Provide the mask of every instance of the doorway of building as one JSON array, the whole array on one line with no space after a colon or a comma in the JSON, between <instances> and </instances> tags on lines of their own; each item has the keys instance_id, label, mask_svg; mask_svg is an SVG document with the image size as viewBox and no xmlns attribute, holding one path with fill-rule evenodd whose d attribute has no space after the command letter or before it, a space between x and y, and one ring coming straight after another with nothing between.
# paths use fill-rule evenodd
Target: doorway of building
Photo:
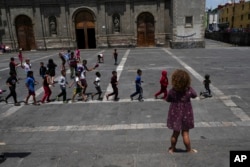
<instances>
[{"instance_id":1,"label":"doorway of building","mask_svg":"<svg viewBox=\"0 0 250 167\"><path fill-rule=\"evenodd\" d=\"M146 12L139 14L137 21L137 46L142 47L156 46L155 45L155 32L154 19L153 15L147 12Z\"/></svg>"},{"instance_id":2,"label":"doorway of building","mask_svg":"<svg viewBox=\"0 0 250 167\"><path fill-rule=\"evenodd\" d=\"M23 15L19 15L15 20L15 25L17 37L18 43L18 47L21 48L23 49L21 50L35 50L36 48L34 33L33 29L33 25L31 19L27 16Z\"/></svg>"},{"instance_id":3,"label":"doorway of building","mask_svg":"<svg viewBox=\"0 0 250 167\"><path fill-rule=\"evenodd\" d=\"M78 12L75 17L75 25L76 33L77 47L80 49L96 48L95 28L95 23L93 15L88 11L80 11L82 12Z\"/></svg>"}]
</instances>

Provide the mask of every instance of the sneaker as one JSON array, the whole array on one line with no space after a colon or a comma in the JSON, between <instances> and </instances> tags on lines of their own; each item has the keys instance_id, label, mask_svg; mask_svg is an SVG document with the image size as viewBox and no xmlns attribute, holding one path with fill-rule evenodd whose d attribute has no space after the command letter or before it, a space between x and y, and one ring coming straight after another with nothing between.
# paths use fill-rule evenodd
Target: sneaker
<instances>
[{"instance_id":1,"label":"sneaker","mask_svg":"<svg viewBox=\"0 0 250 167\"><path fill-rule=\"evenodd\" d=\"M138 101L143 102L145 100L142 98L138 98Z\"/></svg>"},{"instance_id":2,"label":"sneaker","mask_svg":"<svg viewBox=\"0 0 250 167\"><path fill-rule=\"evenodd\" d=\"M13 105L15 106L20 106L20 102L19 104L18 102Z\"/></svg>"},{"instance_id":3,"label":"sneaker","mask_svg":"<svg viewBox=\"0 0 250 167\"><path fill-rule=\"evenodd\" d=\"M84 102L88 101L88 96L84 96L83 100Z\"/></svg>"},{"instance_id":4,"label":"sneaker","mask_svg":"<svg viewBox=\"0 0 250 167\"><path fill-rule=\"evenodd\" d=\"M115 98L114 101L119 101L120 98Z\"/></svg>"}]
</instances>

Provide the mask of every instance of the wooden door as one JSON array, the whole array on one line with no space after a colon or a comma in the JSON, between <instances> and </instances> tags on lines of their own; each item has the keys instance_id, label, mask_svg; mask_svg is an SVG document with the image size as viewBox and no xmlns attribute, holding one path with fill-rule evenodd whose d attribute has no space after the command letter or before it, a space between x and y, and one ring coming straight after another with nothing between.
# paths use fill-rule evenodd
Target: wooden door
<instances>
[{"instance_id":1,"label":"wooden door","mask_svg":"<svg viewBox=\"0 0 250 167\"><path fill-rule=\"evenodd\" d=\"M143 13L139 15L137 22L137 45L140 46L146 47L149 46L155 46L155 32L154 21L154 17L149 13Z\"/></svg>"},{"instance_id":2,"label":"wooden door","mask_svg":"<svg viewBox=\"0 0 250 167\"><path fill-rule=\"evenodd\" d=\"M34 34L32 22L30 18L26 16L22 15L17 17L15 22L16 30L17 37L18 41L19 48L22 48L24 50L29 50L36 49L35 39Z\"/></svg>"},{"instance_id":3,"label":"wooden door","mask_svg":"<svg viewBox=\"0 0 250 167\"><path fill-rule=\"evenodd\" d=\"M95 36L95 24L93 15L90 12L86 11L82 11L78 13L75 18L75 22L76 34L77 44L81 50L82 49L93 48L94 45L94 47L96 46L92 43L90 42L96 41ZM90 35L89 30L90 29L94 30L93 31ZM76 32L79 32L82 31L82 34ZM94 35L93 33L94 31Z\"/></svg>"}]
</instances>

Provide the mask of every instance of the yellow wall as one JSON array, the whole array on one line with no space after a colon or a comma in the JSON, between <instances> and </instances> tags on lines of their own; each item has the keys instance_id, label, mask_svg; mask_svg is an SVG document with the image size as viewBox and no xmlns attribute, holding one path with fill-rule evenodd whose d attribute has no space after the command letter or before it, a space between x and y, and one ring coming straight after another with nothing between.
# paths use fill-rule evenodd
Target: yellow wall
<instances>
[{"instance_id":1,"label":"yellow wall","mask_svg":"<svg viewBox=\"0 0 250 167\"><path fill-rule=\"evenodd\" d=\"M233 28L250 28L250 3L249 1L247 2L243 2L224 6L224 7L219 10L219 22L222 23L228 22L230 26L228 27ZM235 6L235 11L233 11L233 9ZM233 20L232 22L233 19L232 19L234 15L234 22Z\"/></svg>"}]
</instances>

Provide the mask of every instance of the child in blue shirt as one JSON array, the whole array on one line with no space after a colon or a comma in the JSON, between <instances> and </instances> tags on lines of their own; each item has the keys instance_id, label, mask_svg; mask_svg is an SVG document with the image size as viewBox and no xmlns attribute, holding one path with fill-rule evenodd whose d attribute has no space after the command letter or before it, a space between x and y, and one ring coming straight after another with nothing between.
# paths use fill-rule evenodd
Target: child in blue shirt
<instances>
[{"instance_id":1,"label":"child in blue shirt","mask_svg":"<svg viewBox=\"0 0 250 167\"><path fill-rule=\"evenodd\" d=\"M37 103L36 98L35 89L35 85L38 84L38 83L33 76L33 71L29 71L28 70L27 75L26 84L25 82L27 89L28 87L28 96L26 98L25 104L28 104L28 99L29 101L30 96L33 96L34 105L39 105L39 103Z\"/></svg>"},{"instance_id":2,"label":"child in blue shirt","mask_svg":"<svg viewBox=\"0 0 250 167\"><path fill-rule=\"evenodd\" d=\"M141 80L142 70L138 69L137 72L137 74L135 82L136 91L132 94L130 96L131 100L133 100L133 97L137 95L138 93L139 95L138 100L140 101L144 101L143 98L142 94L143 90L141 86L141 83L144 81Z\"/></svg>"}]
</instances>

